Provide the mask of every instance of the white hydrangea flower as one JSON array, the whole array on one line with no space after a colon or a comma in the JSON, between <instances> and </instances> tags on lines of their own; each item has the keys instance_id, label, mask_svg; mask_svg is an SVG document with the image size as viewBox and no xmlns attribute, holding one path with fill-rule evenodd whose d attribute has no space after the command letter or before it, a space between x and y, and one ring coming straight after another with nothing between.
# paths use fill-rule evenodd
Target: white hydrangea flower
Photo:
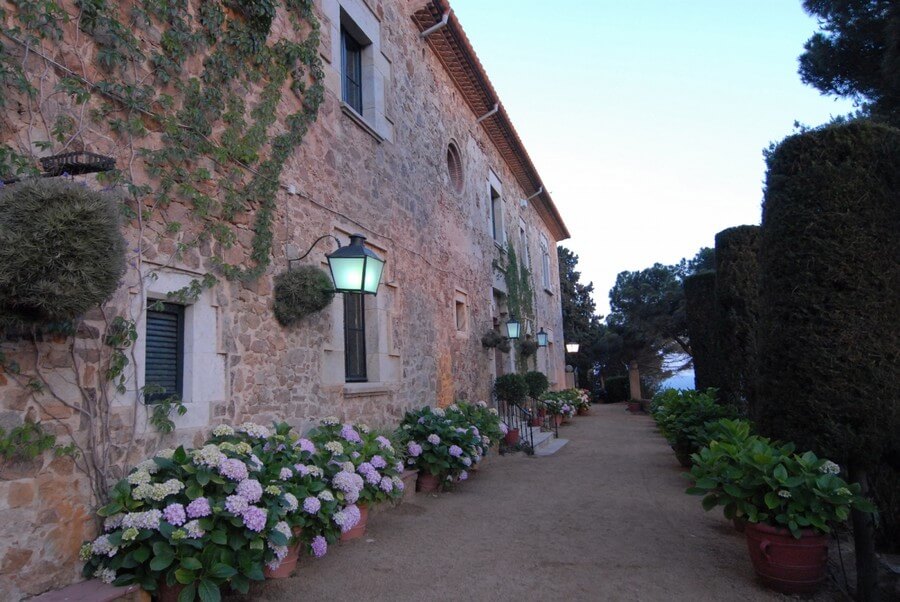
<instances>
[{"instance_id":1,"label":"white hydrangea flower","mask_svg":"<svg viewBox=\"0 0 900 602\"><path fill-rule=\"evenodd\" d=\"M369 426L365 424L361 423L356 425L356 429L360 432L364 434L367 434L371 432L371 430Z\"/></svg>"},{"instance_id":2,"label":"white hydrangea flower","mask_svg":"<svg viewBox=\"0 0 900 602\"><path fill-rule=\"evenodd\" d=\"M175 450L171 448L166 448L156 453L156 456L162 458L166 459L170 459L174 456Z\"/></svg>"},{"instance_id":3,"label":"white hydrangea flower","mask_svg":"<svg viewBox=\"0 0 900 602\"><path fill-rule=\"evenodd\" d=\"M218 467L221 461L227 458L216 444L208 444L199 449L196 449L191 452L192 459L195 464L212 468Z\"/></svg>"},{"instance_id":4,"label":"white hydrangea flower","mask_svg":"<svg viewBox=\"0 0 900 602\"><path fill-rule=\"evenodd\" d=\"M152 459L148 459L141 462L135 468L140 471L144 471L152 475L156 473L159 469L159 465Z\"/></svg>"},{"instance_id":5,"label":"white hydrangea flower","mask_svg":"<svg viewBox=\"0 0 900 602\"><path fill-rule=\"evenodd\" d=\"M270 431L267 427L251 422L244 422L239 426L239 430L247 434L252 437L259 438L266 438L270 437Z\"/></svg>"},{"instance_id":6,"label":"white hydrangea flower","mask_svg":"<svg viewBox=\"0 0 900 602\"><path fill-rule=\"evenodd\" d=\"M829 460L826 460L819 469L822 473L836 475L840 474L840 469L839 465Z\"/></svg>"},{"instance_id":7,"label":"white hydrangea flower","mask_svg":"<svg viewBox=\"0 0 900 602\"><path fill-rule=\"evenodd\" d=\"M225 424L221 424L213 429L212 434L217 437L234 435L235 433L234 429L230 426Z\"/></svg>"},{"instance_id":8,"label":"white hydrangea flower","mask_svg":"<svg viewBox=\"0 0 900 602\"><path fill-rule=\"evenodd\" d=\"M344 449L342 444L337 441L330 441L324 444L324 448L328 451L335 455L340 455L344 453Z\"/></svg>"},{"instance_id":9,"label":"white hydrangea flower","mask_svg":"<svg viewBox=\"0 0 900 602\"><path fill-rule=\"evenodd\" d=\"M321 424L325 426L335 426L341 423L340 422L337 417L332 416L328 416L321 420Z\"/></svg>"},{"instance_id":10,"label":"white hydrangea flower","mask_svg":"<svg viewBox=\"0 0 900 602\"><path fill-rule=\"evenodd\" d=\"M498 416L498 410L495 408L489 408L490 413L496 416Z\"/></svg>"},{"instance_id":11,"label":"white hydrangea flower","mask_svg":"<svg viewBox=\"0 0 900 602\"><path fill-rule=\"evenodd\" d=\"M129 474L126 478L127 482L133 486L140 485L144 485L150 483L152 480L151 474L144 470L139 469Z\"/></svg>"},{"instance_id":12,"label":"white hydrangea flower","mask_svg":"<svg viewBox=\"0 0 900 602\"><path fill-rule=\"evenodd\" d=\"M327 502L334 501L334 497L331 491L327 490L324 490L316 496L321 500Z\"/></svg>"},{"instance_id":13,"label":"white hydrangea flower","mask_svg":"<svg viewBox=\"0 0 900 602\"><path fill-rule=\"evenodd\" d=\"M441 408L437 407L432 409L432 413L437 416L441 417L445 416L445 410Z\"/></svg>"},{"instance_id":14,"label":"white hydrangea flower","mask_svg":"<svg viewBox=\"0 0 900 602\"><path fill-rule=\"evenodd\" d=\"M114 569L108 568L104 568L100 567L94 572L93 576L105 583L110 584L116 579L116 573Z\"/></svg>"},{"instance_id":15,"label":"white hydrangea flower","mask_svg":"<svg viewBox=\"0 0 900 602\"><path fill-rule=\"evenodd\" d=\"M353 463L348 461L341 464L341 466L342 470L351 473L355 472L356 468Z\"/></svg>"},{"instance_id":16,"label":"white hydrangea flower","mask_svg":"<svg viewBox=\"0 0 900 602\"><path fill-rule=\"evenodd\" d=\"M778 496L785 499L788 499L792 497L790 491L786 490L782 490L778 491Z\"/></svg>"}]
</instances>

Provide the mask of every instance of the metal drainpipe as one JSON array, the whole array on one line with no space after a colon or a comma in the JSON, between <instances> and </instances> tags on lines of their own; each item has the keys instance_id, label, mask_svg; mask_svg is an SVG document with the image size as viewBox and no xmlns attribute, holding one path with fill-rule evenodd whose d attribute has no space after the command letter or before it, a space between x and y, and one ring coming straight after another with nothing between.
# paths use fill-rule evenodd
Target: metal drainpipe
<instances>
[{"instance_id":1,"label":"metal drainpipe","mask_svg":"<svg viewBox=\"0 0 900 602\"><path fill-rule=\"evenodd\" d=\"M429 28L420 33L420 38L423 39L427 38L430 35L446 26L448 22L450 14L449 8L442 16L441 21Z\"/></svg>"},{"instance_id":2,"label":"metal drainpipe","mask_svg":"<svg viewBox=\"0 0 900 602\"><path fill-rule=\"evenodd\" d=\"M487 113L476 120L476 125L479 124L499 111L499 103L495 103L493 108Z\"/></svg>"}]
</instances>

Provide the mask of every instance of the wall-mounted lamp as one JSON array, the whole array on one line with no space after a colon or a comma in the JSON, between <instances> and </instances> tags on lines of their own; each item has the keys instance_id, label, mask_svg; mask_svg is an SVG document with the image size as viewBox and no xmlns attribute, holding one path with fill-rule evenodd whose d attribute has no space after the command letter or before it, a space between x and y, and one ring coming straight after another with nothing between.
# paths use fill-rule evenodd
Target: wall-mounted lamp
<instances>
[{"instance_id":1,"label":"wall-mounted lamp","mask_svg":"<svg viewBox=\"0 0 900 602\"><path fill-rule=\"evenodd\" d=\"M580 344L578 343L566 343L565 345L567 353L576 353L578 352L580 348Z\"/></svg>"},{"instance_id":2,"label":"wall-mounted lamp","mask_svg":"<svg viewBox=\"0 0 900 602\"><path fill-rule=\"evenodd\" d=\"M304 259L318 243L326 238L332 238L337 242L338 250L326 255L336 293L346 293L377 294L385 262L373 252L364 246L366 237L360 234L350 234L350 245L342 246L340 240L335 236L328 234L317 239L303 255L295 259L288 259L289 263Z\"/></svg>"},{"instance_id":3,"label":"wall-mounted lamp","mask_svg":"<svg viewBox=\"0 0 900 602\"><path fill-rule=\"evenodd\" d=\"M515 318L513 314L510 314L508 319L506 323L507 334L507 338L512 340L516 340L520 338L521 330L521 324Z\"/></svg>"},{"instance_id":4,"label":"wall-mounted lamp","mask_svg":"<svg viewBox=\"0 0 900 602\"><path fill-rule=\"evenodd\" d=\"M539 347L548 347L548 332L547 334L542 326L541 329L536 333L536 337L537 341Z\"/></svg>"}]
</instances>

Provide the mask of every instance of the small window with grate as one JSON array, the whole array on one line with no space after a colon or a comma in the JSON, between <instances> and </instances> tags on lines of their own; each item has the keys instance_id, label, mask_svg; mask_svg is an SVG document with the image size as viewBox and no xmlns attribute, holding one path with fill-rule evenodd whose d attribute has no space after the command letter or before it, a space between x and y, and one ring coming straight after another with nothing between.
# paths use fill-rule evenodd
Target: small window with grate
<instances>
[{"instance_id":1,"label":"small window with grate","mask_svg":"<svg viewBox=\"0 0 900 602\"><path fill-rule=\"evenodd\" d=\"M446 158L447 162L447 166L451 184L456 192L462 192L464 185L464 177L461 157L458 148L452 141L448 146Z\"/></svg>"},{"instance_id":2,"label":"small window with grate","mask_svg":"<svg viewBox=\"0 0 900 602\"><path fill-rule=\"evenodd\" d=\"M147 323L145 345L145 402L151 404L176 396L180 399L183 395L184 331L184 306L148 300Z\"/></svg>"}]
</instances>

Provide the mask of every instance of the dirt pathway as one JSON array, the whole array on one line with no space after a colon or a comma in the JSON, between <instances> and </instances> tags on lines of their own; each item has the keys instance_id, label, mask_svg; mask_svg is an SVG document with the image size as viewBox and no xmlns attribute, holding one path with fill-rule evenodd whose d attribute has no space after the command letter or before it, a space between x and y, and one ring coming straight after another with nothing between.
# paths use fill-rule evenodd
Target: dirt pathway
<instances>
[{"instance_id":1,"label":"dirt pathway","mask_svg":"<svg viewBox=\"0 0 900 602\"><path fill-rule=\"evenodd\" d=\"M252 589L252 601L458 600L471 601L574 600L700 601L787 600L755 583L744 541L718 513L704 513L697 498L683 494L687 482L665 441L656 433L651 418L627 415L623 405L597 406L590 417L578 417L560 433L571 442L554 456L539 458L523 456L494 457L479 475L450 493L434 496L418 494L411 502L371 517L367 538L333 547L323 560L304 558L292 579L266 582ZM816 600L834 600L833 594L823 593Z\"/></svg>"}]
</instances>

